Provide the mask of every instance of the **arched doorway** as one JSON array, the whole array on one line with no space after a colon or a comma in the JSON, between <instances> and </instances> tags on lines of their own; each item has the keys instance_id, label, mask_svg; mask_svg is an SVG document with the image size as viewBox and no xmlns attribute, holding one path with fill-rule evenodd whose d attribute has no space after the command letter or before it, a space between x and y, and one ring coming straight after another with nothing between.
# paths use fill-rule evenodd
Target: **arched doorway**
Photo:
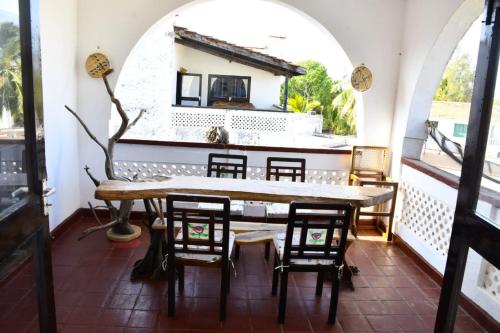
<instances>
[{"instance_id":1,"label":"arched doorway","mask_svg":"<svg viewBox=\"0 0 500 333\"><path fill-rule=\"evenodd\" d=\"M145 33L141 37L129 54L121 70L116 87L116 93L132 114L136 113L143 108L149 111L141 122L144 126L133 128L129 133L130 137L139 138L145 134L147 139L162 140L176 140L170 137L161 137L167 132L161 125L168 123L169 114L165 111L171 108L175 104L176 74L181 67L176 60L179 56L179 52L175 47L173 26L193 22L193 27L197 29L201 26L196 20L186 20L183 16L194 17L205 9L225 1L193 1L169 13L158 21ZM321 46L327 50L332 50L330 57L324 56L319 61L331 62L329 58L336 59L336 64L342 64L342 66L327 64L327 67L337 70L342 67L344 76L337 74L338 79L345 79L352 69L352 65L343 49L331 34L319 22L295 8L278 1L262 0L253 0L252 2L259 3L301 20L299 26L308 23L310 31L314 30L316 35L322 35ZM360 96L356 94L356 124L359 129L363 129L362 102ZM280 29L275 29L269 33L269 38L280 39L279 33ZM110 124L112 130L116 124L116 116L113 112ZM280 53L270 47L265 52L275 55ZM298 43L296 49L298 53L302 53L303 46ZM276 104L280 104L278 93L274 96ZM200 84L206 84L206 74L201 80ZM253 19L254 28L258 26L258 19ZM252 87L253 96L259 92ZM288 55L282 53L284 58L288 60ZM217 17L213 17L213 21L217 21ZM229 21L228 26L232 26Z\"/></svg>"}]
</instances>

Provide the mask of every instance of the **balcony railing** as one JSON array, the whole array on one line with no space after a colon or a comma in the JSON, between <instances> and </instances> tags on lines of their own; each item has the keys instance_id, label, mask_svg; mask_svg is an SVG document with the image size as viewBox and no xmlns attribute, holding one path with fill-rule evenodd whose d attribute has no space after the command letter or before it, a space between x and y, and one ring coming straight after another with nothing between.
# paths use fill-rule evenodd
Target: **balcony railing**
<instances>
[{"instance_id":1,"label":"balcony railing","mask_svg":"<svg viewBox=\"0 0 500 333\"><path fill-rule=\"evenodd\" d=\"M333 141L313 136L322 132L322 123L323 119L321 115L316 115L278 111L226 109L173 106L151 120L147 115L128 132L126 138L133 139L187 142L206 142L205 134L212 126L223 126L229 133L230 144L254 145L297 146L319 146L310 142L325 141L326 145Z\"/></svg>"},{"instance_id":2,"label":"balcony railing","mask_svg":"<svg viewBox=\"0 0 500 333\"><path fill-rule=\"evenodd\" d=\"M427 165L421 161L404 160L400 184L400 192L398 196L399 206L395 233L409 245L438 272L443 274L447 258L458 190L458 177L446 173ZM498 321L500 320L500 271L471 249L469 253L462 289L463 293L487 312ZM500 224L500 216L499 212L500 202L498 193L493 196L490 189L482 189L480 196L477 211L487 216L495 223Z\"/></svg>"}]
</instances>

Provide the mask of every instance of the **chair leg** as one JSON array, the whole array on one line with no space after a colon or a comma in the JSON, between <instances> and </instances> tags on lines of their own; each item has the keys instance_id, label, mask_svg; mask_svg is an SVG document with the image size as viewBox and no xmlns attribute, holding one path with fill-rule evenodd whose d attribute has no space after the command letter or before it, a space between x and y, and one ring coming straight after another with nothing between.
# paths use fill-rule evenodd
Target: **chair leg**
<instances>
[{"instance_id":1,"label":"chair leg","mask_svg":"<svg viewBox=\"0 0 500 333\"><path fill-rule=\"evenodd\" d=\"M237 244L235 246L235 252L234 257L235 261L239 260L240 254L240 246L241 245Z\"/></svg>"},{"instance_id":2,"label":"chair leg","mask_svg":"<svg viewBox=\"0 0 500 333\"><path fill-rule=\"evenodd\" d=\"M278 322L279 324L283 324L285 320L286 303L287 297L288 274L288 272L285 268L284 270L281 274L279 302L279 307Z\"/></svg>"},{"instance_id":3,"label":"chair leg","mask_svg":"<svg viewBox=\"0 0 500 333\"><path fill-rule=\"evenodd\" d=\"M177 269L179 278L178 279L178 285L179 293L183 292L184 288L184 266L182 265L178 265Z\"/></svg>"},{"instance_id":4,"label":"chair leg","mask_svg":"<svg viewBox=\"0 0 500 333\"><path fill-rule=\"evenodd\" d=\"M270 242L266 242L265 245L265 257L266 261L268 261L270 256L270 244L271 244Z\"/></svg>"},{"instance_id":5,"label":"chair leg","mask_svg":"<svg viewBox=\"0 0 500 333\"><path fill-rule=\"evenodd\" d=\"M176 269L175 265L169 265L168 270L168 296L167 309L168 315L169 317L173 317L175 313L175 275Z\"/></svg>"},{"instance_id":6,"label":"chair leg","mask_svg":"<svg viewBox=\"0 0 500 333\"><path fill-rule=\"evenodd\" d=\"M228 263L227 261L222 264L221 273L221 278L220 299L220 308L219 317L220 321L221 321L225 320L226 314L227 293L228 293L227 289L228 285L228 280L229 276L228 272L229 270Z\"/></svg>"},{"instance_id":7,"label":"chair leg","mask_svg":"<svg viewBox=\"0 0 500 333\"><path fill-rule=\"evenodd\" d=\"M274 260L273 268L272 287L272 294L274 297L277 293L278 282L279 276L279 269L277 269L278 263L279 262L277 253L275 253Z\"/></svg>"},{"instance_id":8,"label":"chair leg","mask_svg":"<svg viewBox=\"0 0 500 333\"><path fill-rule=\"evenodd\" d=\"M322 294L324 278L324 271L319 271L317 276L316 291L316 296L321 296Z\"/></svg>"},{"instance_id":9,"label":"chair leg","mask_svg":"<svg viewBox=\"0 0 500 333\"><path fill-rule=\"evenodd\" d=\"M332 275L332 281L331 296L329 314L328 319L328 323L331 324L335 324L336 318L337 309L339 292L339 278L338 269L335 269Z\"/></svg>"}]
</instances>

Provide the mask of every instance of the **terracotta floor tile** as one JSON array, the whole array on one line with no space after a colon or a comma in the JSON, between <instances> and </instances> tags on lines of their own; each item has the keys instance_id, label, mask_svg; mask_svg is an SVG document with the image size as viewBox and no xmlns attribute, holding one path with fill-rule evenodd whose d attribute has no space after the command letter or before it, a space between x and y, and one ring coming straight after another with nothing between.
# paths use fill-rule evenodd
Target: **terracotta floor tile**
<instances>
[{"instance_id":1,"label":"terracotta floor tile","mask_svg":"<svg viewBox=\"0 0 500 333\"><path fill-rule=\"evenodd\" d=\"M390 315L370 315L365 317L367 318L367 319L375 331L402 331L400 328L398 323L392 320Z\"/></svg>"},{"instance_id":2,"label":"terracotta floor tile","mask_svg":"<svg viewBox=\"0 0 500 333\"><path fill-rule=\"evenodd\" d=\"M383 302L379 301L359 301L355 303L357 307L363 315L384 315L389 314L389 310L386 307Z\"/></svg>"},{"instance_id":3,"label":"terracotta floor tile","mask_svg":"<svg viewBox=\"0 0 500 333\"><path fill-rule=\"evenodd\" d=\"M371 326L365 316L359 315L355 315L351 316L340 316L339 321L345 333L346 332L369 332L373 331Z\"/></svg>"},{"instance_id":4,"label":"terracotta floor tile","mask_svg":"<svg viewBox=\"0 0 500 333\"><path fill-rule=\"evenodd\" d=\"M109 294L105 293L84 293L80 298L78 302L78 306L81 307L104 307L109 296Z\"/></svg>"},{"instance_id":5,"label":"terracotta floor tile","mask_svg":"<svg viewBox=\"0 0 500 333\"><path fill-rule=\"evenodd\" d=\"M220 270L186 266L185 291L181 294L176 291L174 318L167 318L167 280L144 280L130 283L130 272L135 262L143 257L149 243L149 235L146 231L138 240L125 244L112 244L104 236L97 233L80 242L75 240L84 229L94 224L94 220L84 219L53 242L53 260L56 304L59 332L136 333L183 332L338 332L399 332L405 330L432 332L435 320L440 289L438 285L395 245L361 239L348 248L347 259L349 264L359 266L361 273L353 278L356 289L353 291L341 283L336 325L327 325L330 300L331 282L326 278L322 297L315 297L316 273L290 273L289 280L285 326L277 324L278 298L271 295L272 260L266 263L263 256L264 246L247 246L242 249L240 260L235 263L238 277L231 276L231 292L228 297L226 322L219 322L219 304ZM0 332L25 333L37 332L37 312L32 263L28 263L0 286ZM484 332L480 325L460 308L456 328L456 333Z\"/></svg>"},{"instance_id":6,"label":"terracotta floor tile","mask_svg":"<svg viewBox=\"0 0 500 333\"><path fill-rule=\"evenodd\" d=\"M407 331L424 331L427 329L427 325L424 322L418 315L392 315L391 320L398 324L400 328L401 329L406 332Z\"/></svg>"},{"instance_id":7,"label":"terracotta floor tile","mask_svg":"<svg viewBox=\"0 0 500 333\"><path fill-rule=\"evenodd\" d=\"M390 257L378 256L375 254L373 254L372 260L374 264L378 265L379 266L394 266L395 264Z\"/></svg>"},{"instance_id":8,"label":"terracotta floor tile","mask_svg":"<svg viewBox=\"0 0 500 333\"><path fill-rule=\"evenodd\" d=\"M398 292L396 288L391 288L387 287L389 288L371 288L375 295L376 295L378 300L391 301L404 300L403 296Z\"/></svg>"},{"instance_id":9,"label":"terracotta floor tile","mask_svg":"<svg viewBox=\"0 0 500 333\"><path fill-rule=\"evenodd\" d=\"M380 266L379 268L385 276L399 276L403 274L403 271L397 266Z\"/></svg>"},{"instance_id":10,"label":"terracotta floor tile","mask_svg":"<svg viewBox=\"0 0 500 333\"><path fill-rule=\"evenodd\" d=\"M437 306L434 304L428 301L408 301L407 303L414 313L421 315L435 315L437 312Z\"/></svg>"},{"instance_id":11,"label":"terracotta floor tile","mask_svg":"<svg viewBox=\"0 0 500 333\"><path fill-rule=\"evenodd\" d=\"M211 298L219 297L220 291L220 280L216 283L210 283L203 281L204 282L196 283L195 288L194 297Z\"/></svg>"},{"instance_id":12,"label":"terracotta floor tile","mask_svg":"<svg viewBox=\"0 0 500 333\"><path fill-rule=\"evenodd\" d=\"M133 310L130 316L127 326L132 327L154 328L156 325L157 318L159 313L159 311L151 311Z\"/></svg>"},{"instance_id":13,"label":"terracotta floor tile","mask_svg":"<svg viewBox=\"0 0 500 333\"><path fill-rule=\"evenodd\" d=\"M116 286L115 288L115 292L121 294L125 294L138 295L140 292L142 288L142 283L126 281L119 281Z\"/></svg>"},{"instance_id":14,"label":"terracotta floor tile","mask_svg":"<svg viewBox=\"0 0 500 333\"><path fill-rule=\"evenodd\" d=\"M128 322L132 312L131 310L117 309L103 309L99 317L98 322L99 326L122 326L122 327L126 326Z\"/></svg>"},{"instance_id":15,"label":"terracotta floor tile","mask_svg":"<svg viewBox=\"0 0 500 333\"><path fill-rule=\"evenodd\" d=\"M66 319L67 324L78 325L93 325L97 324L100 315L103 309L97 307L91 308L82 308L76 307Z\"/></svg>"},{"instance_id":16,"label":"terracotta floor tile","mask_svg":"<svg viewBox=\"0 0 500 333\"><path fill-rule=\"evenodd\" d=\"M276 315L260 314L262 315L252 315L251 319L252 323L252 327L254 331L281 331L281 327L278 323L277 313Z\"/></svg>"},{"instance_id":17,"label":"terracotta floor tile","mask_svg":"<svg viewBox=\"0 0 500 333\"><path fill-rule=\"evenodd\" d=\"M160 310L162 303L166 303L166 299L163 299L163 297L159 295L155 296L138 296L138 297L134 306L135 311L136 310Z\"/></svg>"},{"instance_id":18,"label":"terracotta floor tile","mask_svg":"<svg viewBox=\"0 0 500 333\"><path fill-rule=\"evenodd\" d=\"M382 301L382 303L386 309L389 315L390 314L397 314L395 315L402 314L415 314L414 310L410 307L406 301Z\"/></svg>"},{"instance_id":19,"label":"terracotta floor tile","mask_svg":"<svg viewBox=\"0 0 500 333\"><path fill-rule=\"evenodd\" d=\"M344 299L359 300L377 300L378 298L375 292L372 288L358 288L357 287L355 291L353 291L348 288L344 287L344 289L341 289L340 298Z\"/></svg>"},{"instance_id":20,"label":"terracotta floor tile","mask_svg":"<svg viewBox=\"0 0 500 333\"><path fill-rule=\"evenodd\" d=\"M401 295L403 299L407 300L416 301L427 301L427 297L425 293L423 292L418 288L410 288L406 287L404 288L395 288L400 295Z\"/></svg>"},{"instance_id":21,"label":"terracotta floor tile","mask_svg":"<svg viewBox=\"0 0 500 333\"><path fill-rule=\"evenodd\" d=\"M309 319L313 332L330 333L343 333L344 331L339 321L340 320L336 320L335 324L329 324L327 323L328 317L326 316L310 316Z\"/></svg>"},{"instance_id":22,"label":"terracotta floor tile","mask_svg":"<svg viewBox=\"0 0 500 333\"><path fill-rule=\"evenodd\" d=\"M136 300L138 296L136 295L135 295L114 294L109 298L107 302L106 307L110 308L127 309L133 309L135 305Z\"/></svg>"}]
</instances>

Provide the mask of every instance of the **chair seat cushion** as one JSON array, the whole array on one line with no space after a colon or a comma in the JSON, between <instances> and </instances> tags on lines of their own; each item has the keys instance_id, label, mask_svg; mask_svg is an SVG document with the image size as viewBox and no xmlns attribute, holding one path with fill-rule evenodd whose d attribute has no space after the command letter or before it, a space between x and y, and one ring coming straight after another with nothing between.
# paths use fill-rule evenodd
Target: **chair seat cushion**
<instances>
[{"instance_id":1,"label":"chair seat cushion","mask_svg":"<svg viewBox=\"0 0 500 333\"><path fill-rule=\"evenodd\" d=\"M290 262L295 265L332 265L335 261L332 259L291 259ZM285 243L286 233L276 233L273 239L273 243L275 247L281 262L283 259L284 249ZM293 235L292 241L292 245L299 245L300 241L300 231L296 231ZM354 240L355 238L349 232L348 237L348 241ZM316 253L320 254L322 252L312 251L306 251L304 252L312 254ZM318 241L321 241L321 238L325 236L321 235L318 237ZM338 233L336 232L334 239L338 239ZM324 245L324 239L323 242Z\"/></svg>"},{"instance_id":2,"label":"chair seat cushion","mask_svg":"<svg viewBox=\"0 0 500 333\"><path fill-rule=\"evenodd\" d=\"M331 265L335 262L333 260L325 259L291 259L289 263L296 265ZM277 251L280 261L282 261L284 252L285 241L286 233L279 233L274 236L273 241L275 247ZM292 240L292 245L298 245L300 242L300 233L294 233ZM316 252L310 251L305 253L318 253Z\"/></svg>"},{"instance_id":3,"label":"chair seat cushion","mask_svg":"<svg viewBox=\"0 0 500 333\"><path fill-rule=\"evenodd\" d=\"M179 259L183 261L201 262L206 264L213 263L220 261L222 257L221 255L211 254L185 253L176 253L176 259ZM232 252L233 247L235 240L235 233L230 231L229 233L228 252L228 257L230 257ZM187 249L198 250L208 250L210 247L203 245L189 245ZM220 242L222 238L222 230L215 230L214 233L215 241ZM181 230L176 236L176 240L182 240L183 235ZM176 249L182 249L182 245L176 243ZM216 250L221 250L221 246L215 247Z\"/></svg>"}]
</instances>

